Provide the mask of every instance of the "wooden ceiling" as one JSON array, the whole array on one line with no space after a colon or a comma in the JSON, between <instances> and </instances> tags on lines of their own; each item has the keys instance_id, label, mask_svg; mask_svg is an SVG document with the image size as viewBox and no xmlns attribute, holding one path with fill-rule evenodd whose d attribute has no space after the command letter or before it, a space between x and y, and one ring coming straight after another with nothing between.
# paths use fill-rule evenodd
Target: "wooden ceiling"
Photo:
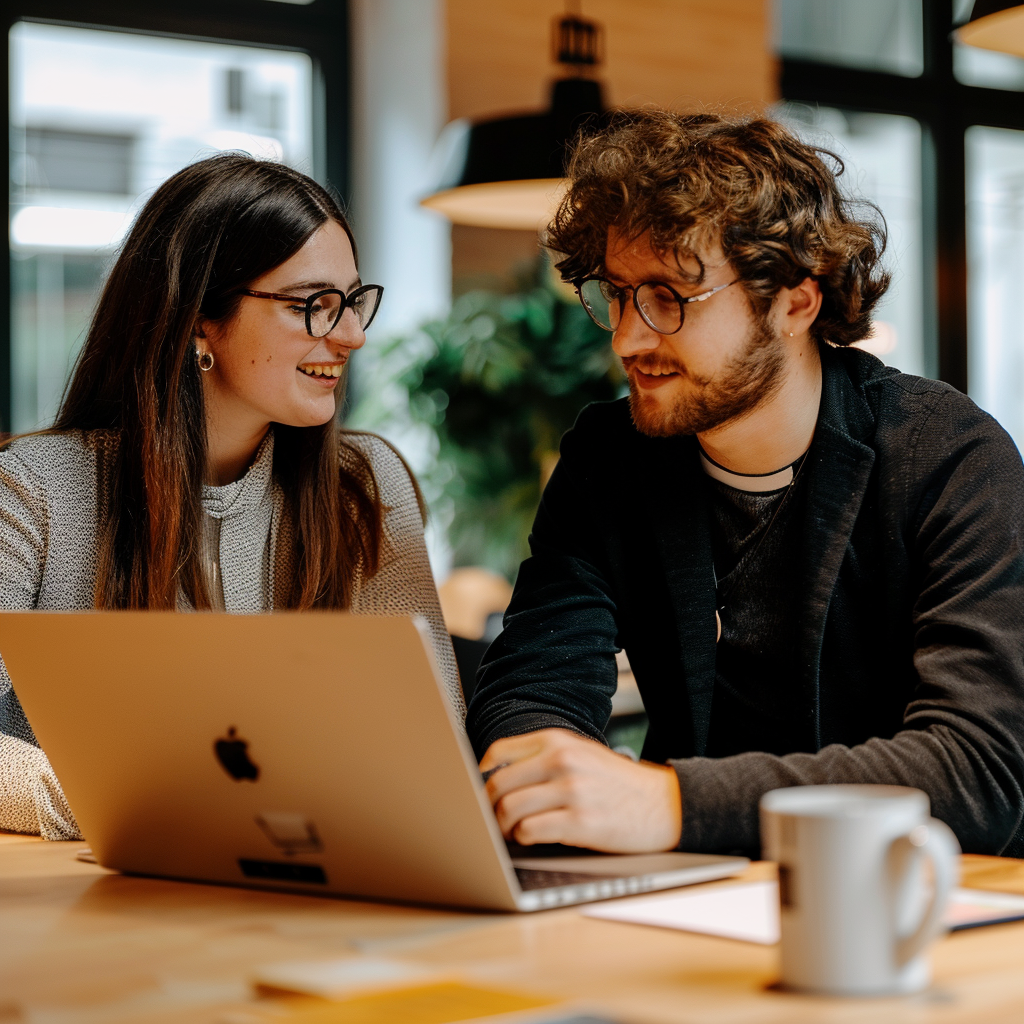
<instances>
[{"instance_id":1,"label":"wooden ceiling","mask_svg":"<svg viewBox=\"0 0 1024 1024\"><path fill-rule=\"evenodd\" d=\"M683 110L708 109L761 110L777 97L777 68L769 46L769 0L584 0L575 7L604 27L606 60L595 75L605 83L605 102L611 106L635 107L652 104ZM551 55L552 22L566 13L565 0L447 0L449 117L490 117L513 111L539 110L547 105L550 83L562 73Z\"/></svg>"}]
</instances>

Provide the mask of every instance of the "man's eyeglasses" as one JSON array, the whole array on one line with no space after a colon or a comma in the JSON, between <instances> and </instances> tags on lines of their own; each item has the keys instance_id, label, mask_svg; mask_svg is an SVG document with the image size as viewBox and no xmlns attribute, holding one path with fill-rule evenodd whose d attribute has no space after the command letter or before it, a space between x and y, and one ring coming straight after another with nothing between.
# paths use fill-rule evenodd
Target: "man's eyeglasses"
<instances>
[{"instance_id":1,"label":"man's eyeglasses","mask_svg":"<svg viewBox=\"0 0 1024 1024\"><path fill-rule=\"evenodd\" d=\"M306 298L297 297L279 293L271 293L242 289L241 294L254 297L294 303L295 312L304 309L306 331L312 338L321 338L330 333L340 320L346 309L352 308L362 330L366 330L374 318L383 294L383 286L368 284L355 289L348 295L337 289L327 289L315 292Z\"/></svg>"},{"instance_id":2,"label":"man's eyeglasses","mask_svg":"<svg viewBox=\"0 0 1024 1024\"><path fill-rule=\"evenodd\" d=\"M655 281L646 282L638 286L618 286L601 277L594 276L576 281L574 285L584 307L592 320L600 327L608 331L617 331L627 300L626 293L631 292L634 307L646 324L657 333L668 335L680 331L685 317L685 306L690 303L703 301L732 284L737 283L738 278L693 296L683 297L667 284Z\"/></svg>"}]
</instances>

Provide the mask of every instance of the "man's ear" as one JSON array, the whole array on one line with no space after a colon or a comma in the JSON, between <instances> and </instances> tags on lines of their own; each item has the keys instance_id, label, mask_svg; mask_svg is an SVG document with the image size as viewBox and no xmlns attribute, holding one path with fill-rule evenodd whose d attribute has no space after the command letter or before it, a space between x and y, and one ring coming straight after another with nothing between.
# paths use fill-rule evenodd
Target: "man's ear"
<instances>
[{"instance_id":1,"label":"man's ear","mask_svg":"<svg viewBox=\"0 0 1024 1024\"><path fill-rule=\"evenodd\" d=\"M800 335L807 332L819 314L822 302L822 294L817 278L809 276L794 287L781 289L778 296L778 305L780 320L779 329L785 334Z\"/></svg>"}]
</instances>

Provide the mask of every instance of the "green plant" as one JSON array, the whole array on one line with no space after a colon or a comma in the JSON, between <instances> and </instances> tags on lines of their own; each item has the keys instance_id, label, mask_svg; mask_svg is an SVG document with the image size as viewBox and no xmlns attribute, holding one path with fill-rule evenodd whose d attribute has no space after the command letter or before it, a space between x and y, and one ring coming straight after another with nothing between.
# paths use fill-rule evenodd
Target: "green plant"
<instances>
[{"instance_id":1,"label":"green plant","mask_svg":"<svg viewBox=\"0 0 1024 1024\"><path fill-rule=\"evenodd\" d=\"M420 330L422 353L398 377L408 393L412 421L431 426L437 433L440 490L451 503L449 537L455 565L483 565L514 579L519 563L528 554L527 538L540 496L542 473L553 465L561 435L571 426L580 410L590 402L615 399L625 391L622 372L610 348L610 336L592 323L572 293L554 283L543 264L512 294L476 290L457 298L448 317L425 324Z\"/></svg>"}]
</instances>

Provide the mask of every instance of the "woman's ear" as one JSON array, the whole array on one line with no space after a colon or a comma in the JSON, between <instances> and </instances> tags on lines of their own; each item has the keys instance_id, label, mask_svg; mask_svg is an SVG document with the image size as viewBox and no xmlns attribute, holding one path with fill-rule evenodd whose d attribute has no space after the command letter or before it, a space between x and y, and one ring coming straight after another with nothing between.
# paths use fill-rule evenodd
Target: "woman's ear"
<instances>
[{"instance_id":1,"label":"woman's ear","mask_svg":"<svg viewBox=\"0 0 1024 1024\"><path fill-rule=\"evenodd\" d=\"M201 341L206 343L209 346L217 346L221 338L222 332L222 325L215 321L212 321L206 318L198 318L195 323L193 331L193 337L197 342Z\"/></svg>"}]
</instances>

